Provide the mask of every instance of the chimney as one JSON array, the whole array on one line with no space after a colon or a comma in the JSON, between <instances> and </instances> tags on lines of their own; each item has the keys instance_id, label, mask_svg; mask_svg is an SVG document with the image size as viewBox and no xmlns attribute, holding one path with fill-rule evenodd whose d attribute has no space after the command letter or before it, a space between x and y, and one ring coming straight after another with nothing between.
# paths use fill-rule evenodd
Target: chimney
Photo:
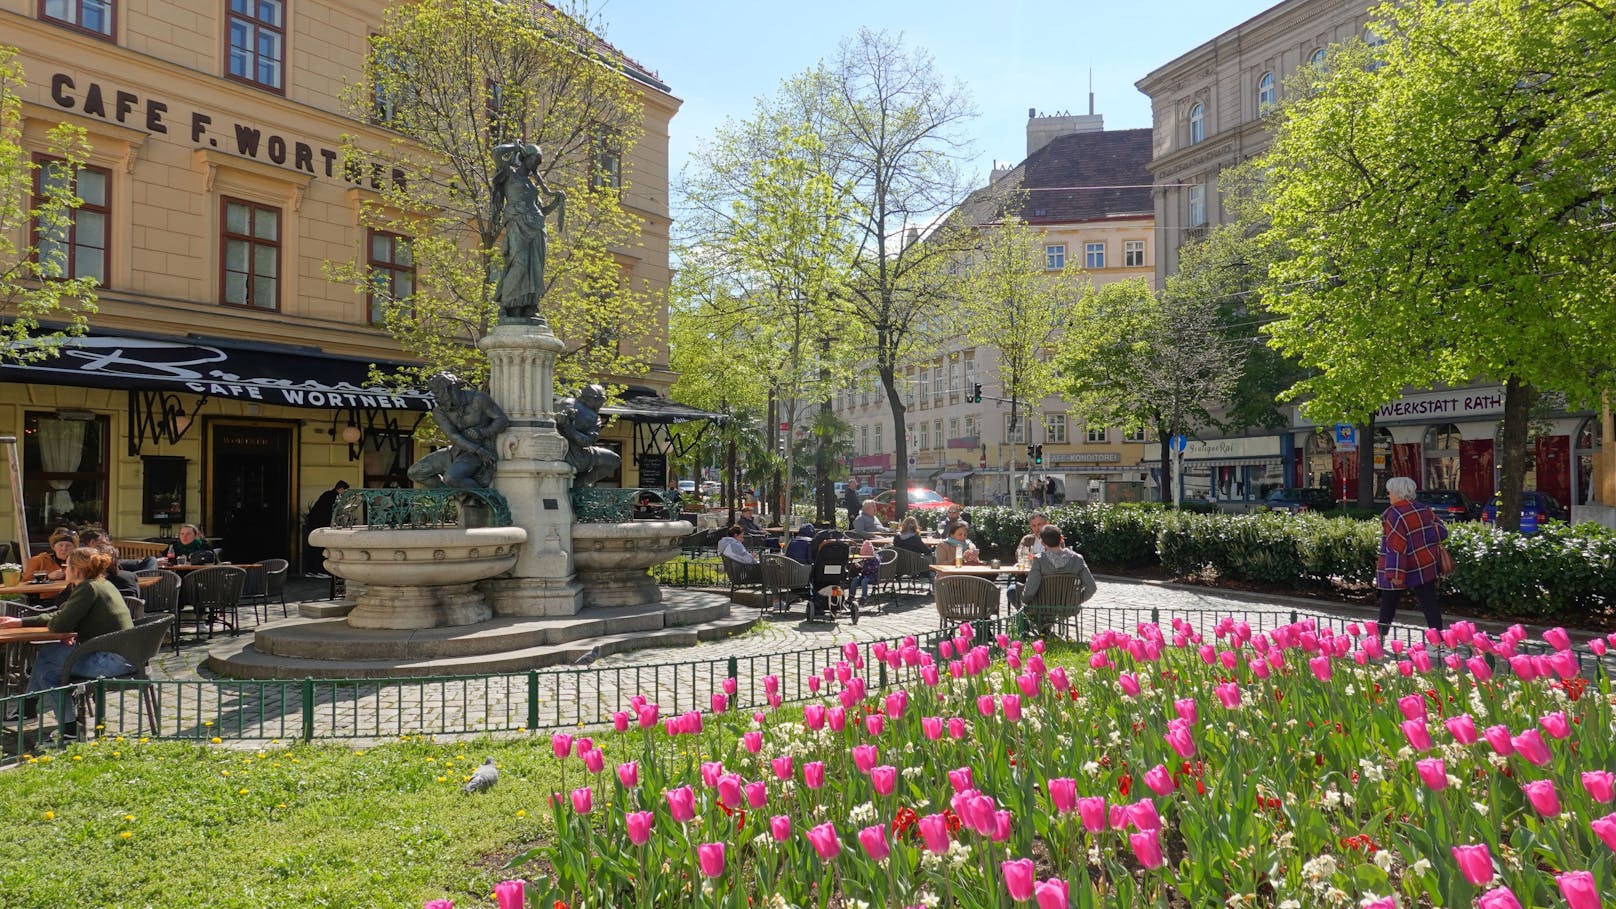
<instances>
[{"instance_id":1,"label":"chimney","mask_svg":"<svg viewBox=\"0 0 1616 909\"><path fill-rule=\"evenodd\" d=\"M905 239L905 247L909 246L919 241L920 235L918 228L914 226L907 227Z\"/></svg>"},{"instance_id":2,"label":"chimney","mask_svg":"<svg viewBox=\"0 0 1616 909\"><path fill-rule=\"evenodd\" d=\"M1049 116L1038 116L1035 108L1030 108L1026 130L1027 144L1026 154L1030 156L1056 138L1077 133L1103 131L1103 116L1092 113L1093 99L1090 95L1090 113L1086 115L1072 115L1065 111Z\"/></svg>"}]
</instances>

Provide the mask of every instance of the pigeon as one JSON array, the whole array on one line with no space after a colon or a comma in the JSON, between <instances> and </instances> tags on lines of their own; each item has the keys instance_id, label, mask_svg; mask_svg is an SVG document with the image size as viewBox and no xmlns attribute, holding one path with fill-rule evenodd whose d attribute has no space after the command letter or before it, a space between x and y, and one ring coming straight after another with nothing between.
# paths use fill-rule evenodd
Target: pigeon
<instances>
[{"instance_id":1,"label":"pigeon","mask_svg":"<svg viewBox=\"0 0 1616 909\"><path fill-rule=\"evenodd\" d=\"M574 665L588 665L596 661L600 656L598 648L592 648L574 661Z\"/></svg>"},{"instance_id":2,"label":"pigeon","mask_svg":"<svg viewBox=\"0 0 1616 909\"><path fill-rule=\"evenodd\" d=\"M499 774L492 757L487 757L484 762L473 774L463 787L463 792L468 793L480 792L490 789L498 782Z\"/></svg>"}]
</instances>

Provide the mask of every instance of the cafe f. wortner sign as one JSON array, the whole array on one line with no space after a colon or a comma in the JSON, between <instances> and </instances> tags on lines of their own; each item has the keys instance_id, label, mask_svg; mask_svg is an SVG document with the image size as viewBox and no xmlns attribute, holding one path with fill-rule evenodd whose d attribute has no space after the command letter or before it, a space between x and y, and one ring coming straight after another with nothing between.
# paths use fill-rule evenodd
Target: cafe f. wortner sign
<instances>
[{"instance_id":1,"label":"cafe f. wortner sign","mask_svg":"<svg viewBox=\"0 0 1616 909\"><path fill-rule=\"evenodd\" d=\"M399 187L404 184L404 172L395 168L385 173L381 165L374 163L367 169L345 159L340 150L271 132L251 124L228 119L218 120L210 113L199 110L173 112L165 101L107 86L95 81L81 81L66 73L55 73L50 77L49 98L60 109L156 134L169 135L173 129L188 130L192 146L214 148L243 157L306 173L381 189L385 180Z\"/></svg>"}]
</instances>

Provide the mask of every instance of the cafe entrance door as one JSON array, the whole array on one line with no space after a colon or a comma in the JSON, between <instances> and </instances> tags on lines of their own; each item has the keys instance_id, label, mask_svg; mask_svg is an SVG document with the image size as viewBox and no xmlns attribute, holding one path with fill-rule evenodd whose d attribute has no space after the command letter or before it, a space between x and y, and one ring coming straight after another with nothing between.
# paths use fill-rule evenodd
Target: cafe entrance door
<instances>
[{"instance_id":1,"label":"cafe entrance door","mask_svg":"<svg viewBox=\"0 0 1616 909\"><path fill-rule=\"evenodd\" d=\"M292 491L295 428L289 424L211 424L210 445L209 523L206 531L222 539L225 559L236 562L254 562L269 558L289 558L294 505Z\"/></svg>"}]
</instances>

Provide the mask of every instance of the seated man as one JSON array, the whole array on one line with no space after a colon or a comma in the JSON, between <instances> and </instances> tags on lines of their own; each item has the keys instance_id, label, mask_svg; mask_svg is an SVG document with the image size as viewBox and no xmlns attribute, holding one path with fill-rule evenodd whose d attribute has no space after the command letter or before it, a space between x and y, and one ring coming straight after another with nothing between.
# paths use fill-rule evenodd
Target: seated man
<instances>
[{"instance_id":1,"label":"seated man","mask_svg":"<svg viewBox=\"0 0 1616 909\"><path fill-rule=\"evenodd\" d=\"M750 507L744 507L741 511L740 515L737 521L737 525L747 534L762 535L765 533L764 529L756 522L754 509Z\"/></svg>"},{"instance_id":2,"label":"seated man","mask_svg":"<svg viewBox=\"0 0 1616 909\"><path fill-rule=\"evenodd\" d=\"M813 561L813 543L816 530L813 524L805 523L797 532L784 551L785 556L805 565L811 565Z\"/></svg>"},{"instance_id":3,"label":"seated man","mask_svg":"<svg viewBox=\"0 0 1616 909\"><path fill-rule=\"evenodd\" d=\"M744 567L740 573L740 580L744 581L755 580L761 577L761 565L753 555L745 546L743 540L745 531L737 524L730 527L727 535L719 542L718 549L719 555Z\"/></svg>"},{"instance_id":4,"label":"seated man","mask_svg":"<svg viewBox=\"0 0 1616 909\"><path fill-rule=\"evenodd\" d=\"M954 525L961 523L969 523L969 518L965 516L961 505L955 503L949 505L946 510L945 515L939 523L938 532L945 538L951 535Z\"/></svg>"},{"instance_id":5,"label":"seated man","mask_svg":"<svg viewBox=\"0 0 1616 909\"><path fill-rule=\"evenodd\" d=\"M877 503L873 500L865 500L861 506L861 512L854 520L851 528L854 533L866 535L890 532L891 529L884 525L876 515Z\"/></svg>"},{"instance_id":6,"label":"seated man","mask_svg":"<svg viewBox=\"0 0 1616 909\"><path fill-rule=\"evenodd\" d=\"M1025 583L1019 590L1012 583L1007 593L1007 599L1012 609L1018 608L1023 600L1035 598L1045 578L1056 576L1070 576L1078 578L1081 590L1078 603L1085 602L1093 596L1098 587L1082 556L1064 546L1064 538L1058 526L1046 523L1038 536L1045 550L1033 558ZM1040 633L1047 634L1054 621L1046 617L1039 617Z\"/></svg>"},{"instance_id":7,"label":"seated man","mask_svg":"<svg viewBox=\"0 0 1616 909\"><path fill-rule=\"evenodd\" d=\"M80 546L97 550L108 556L113 561L104 576L124 596L139 597L138 576L133 572L157 567L155 556L142 560L120 560L118 550L100 530L84 530L80 535ZM64 591L62 597L66 597L71 591ZM128 567L133 564L139 567Z\"/></svg>"},{"instance_id":8,"label":"seated man","mask_svg":"<svg viewBox=\"0 0 1616 909\"><path fill-rule=\"evenodd\" d=\"M1047 516L1042 512L1033 512L1029 517L1029 524L1030 532L1022 537L1017 548L1018 562L1025 562L1030 565L1032 558L1043 552L1045 548L1040 538L1041 531L1049 523Z\"/></svg>"}]
</instances>

